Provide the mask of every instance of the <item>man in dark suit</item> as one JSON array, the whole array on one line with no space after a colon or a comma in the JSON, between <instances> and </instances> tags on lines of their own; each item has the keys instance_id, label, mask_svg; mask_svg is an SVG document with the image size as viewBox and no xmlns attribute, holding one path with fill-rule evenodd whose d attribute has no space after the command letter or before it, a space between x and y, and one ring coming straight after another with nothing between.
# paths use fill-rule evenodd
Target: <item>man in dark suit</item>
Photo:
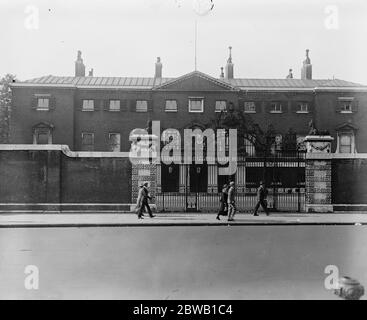
<instances>
[{"instance_id":1,"label":"man in dark suit","mask_svg":"<svg viewBox=\"0 0 367 320\"><path fill-rule=\"evenodd\" d=\"M235 197L235 185L234 181L231 181L229 184L228 197L227 196L228 208L228 221L233 221L236 212Z\"/></svg>"},{"instance_id":2,"label":"man in dark suit","mask_svg":"<svg viewBox=\"0 0 367 320\"><path fill-rule=\"evenodd\" d=\"M261 205L267 216L269 215L269 211L268 211L266 198L267 196L267 190L263 181L260 181L260 186L257 191L257 203L254 210L254 216L258 216L258 214L257 212L260 206Z\"/></svg>"},{"instance_id":3,"label":"man in dark suit","mask_svg":"<svg viewBox=\"0 0 367 320\"><path fill-rule=\"evenodd\" d=\"M152 213L150 206L149 207L148 199L152 199L151 198L148 191L148 184L146 181L140 188L137 201L138 213L138 219L143 219L143 213L145 208L146 208L148 212L150 217L153 218L154 216Z\"/></svg>"}]
</instances>

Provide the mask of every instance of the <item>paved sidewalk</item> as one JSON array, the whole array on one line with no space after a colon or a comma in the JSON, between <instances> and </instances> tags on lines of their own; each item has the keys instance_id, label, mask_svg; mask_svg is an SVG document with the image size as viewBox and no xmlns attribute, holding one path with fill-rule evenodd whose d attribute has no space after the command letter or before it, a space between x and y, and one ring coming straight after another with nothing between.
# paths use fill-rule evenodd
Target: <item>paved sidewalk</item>
<instances>
[{"instance_id":1,"label":"paved sidewalk","mask_svg":"<svg viewBox=\"0 0 367 320\"><path fill-rule=\"evenodd\" d=\"M0 228L23 227L64 227L121 226L212 226L225 225L223 226L233 225L315 225L319 224L334 225L362 225L367 224L367 213L357 212L348 212L333 214L282 213L274 213L267 217L263 213L256 217L249 214L241 213L237 214L234 221L228 222L225 216L219 221L215 219L216 214L204 213L157 213L153 219L146 215L143 220L138 220L136 214L126 213L117 214L113 213L94 212L96 213L47 213L43 214L35 213L30 214L4 213L0 213Z\"/></svg>"}]
</instances>

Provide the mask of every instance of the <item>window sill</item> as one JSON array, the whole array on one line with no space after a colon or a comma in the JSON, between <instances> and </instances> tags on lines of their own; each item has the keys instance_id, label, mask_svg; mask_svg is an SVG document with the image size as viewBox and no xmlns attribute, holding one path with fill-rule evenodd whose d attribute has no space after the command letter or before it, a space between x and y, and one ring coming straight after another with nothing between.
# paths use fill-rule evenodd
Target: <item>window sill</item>
<instances>
[{"instance_id":1,"label":"window sill","mask_svg":"<svg viewBox=\"0 0 367 320\"><path fill-rule=\"evenodd\" d=\"M189 110L189 113L202 113L205 111L195 111Z\"/></svg>"},{"instance_id":2,"label":"window sill","mask_svg":"<svg viewBox=\"0 0 367 320\"><path fill-rule=\"evenodd\" d=\"M50 109L36 108L36 111L50 111Z\"/></svg>"},{"instance_id":3,"label":"window sill","mask_svg":"<svg viewBox=\"0 0 367 320\"><path fill-rule=\"evenodd\" d=\"M297 114L307 114L310 112L308 111L296 111Z\"/></svg>"},{"instance_id":4,"label":"window sill","mask_svg":"<svg viewBox=\"0 0 367 320\"><path fill-rule=\"evenodd\" d=\"M83 112L94 112L94 108L93 110L91 109L92 110L85 109L80 110Z\"/></svg>"},{"instance_id":5,"label":"window sill","mask_svg":"<svg viewBox=\"0 0 367 320\"><path fill-rule=\"evenodd\" d=\"M281 114L284 112L282 111L270 111L270 113L275 114Z\"/></svg>"},{"instance_id":6,"label":"window sill","mask_svg":"<svg viewBox=\"0 0 367 320\"><path fill-rule=\"evenodd\" d=\"M244 111L244 113L256 114L255 113L257 112L255 111Z\"/></svg>"},{"instance_id":7,"label":"window sill","mask_svg":"<svg viewBox=\"0 0 367 320\"><path fill-rule=\"evenodd\" d=\"M351 114L354 112L350 111L340 111L341 114Z\"/></svg>"},{"instance_id":8,"label":"window sill","mask_svg":"<svg viewBox=\"0 0 367 320\"><path fill-rule=\"evenodd\" d=\"M219 113L224 112L225 113L228 111L226 110L215 110L215 113Z\"/></svg>"},{"instance_id":9,"label":"window sill","mask_svg":"<svg viewBox=\"0 0 367 320\"><path fill-rule=\"evenodd\" d=\"M113 110L109 109L108 111L111 112L121 112L121 110Z\"/></svg>"}]
</instances>

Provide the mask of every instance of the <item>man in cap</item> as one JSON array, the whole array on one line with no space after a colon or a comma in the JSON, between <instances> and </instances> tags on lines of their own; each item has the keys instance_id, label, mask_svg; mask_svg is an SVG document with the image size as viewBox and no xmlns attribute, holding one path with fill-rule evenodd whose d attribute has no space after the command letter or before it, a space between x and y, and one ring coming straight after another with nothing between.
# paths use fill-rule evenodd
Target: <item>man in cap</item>
<instances>
[{"instance_id":1,"label":"man in cap","mask_svg":"<svg viewBox=\"0 0 367 320\"><path fill-rule=\"evenodd\" d=\"M148 182L145 182L144 184L140 186L137 202L138 214L138 219L143 219L143 213L145 208L146 208L148 212L150 217L153 218L154 216L152 213L151 209L148 202L148 199L151 199L151 196L149 195L148 186Z\"/></svg>"},{"instance_id":2,"label":"man in cap","mask_svg":"<svg viewBox=\"0 0 367 320\"><path fill-rule=\"evenodd\" d=\"M258 214L257 212L260 206L261 205L267 216L269 215L269 211L268 211L266 198L267 196L267 190L263 181L260 181L260 185L257 191L257 203L254 210L254 216L258 216Z\"/></svg>"},{"instance_id":3,"label":"man in cap","mask_svg":"<svg viewBox=\"0 0 367 320\"><path fill-rule=\"evenodd\" d=\"M229 184L228 197L227 199L228 203L228 221L232 221L234 220L234 216L236 212L235 199L235 185L234 181L231 181Z\"/></svg>"}]
</instances>

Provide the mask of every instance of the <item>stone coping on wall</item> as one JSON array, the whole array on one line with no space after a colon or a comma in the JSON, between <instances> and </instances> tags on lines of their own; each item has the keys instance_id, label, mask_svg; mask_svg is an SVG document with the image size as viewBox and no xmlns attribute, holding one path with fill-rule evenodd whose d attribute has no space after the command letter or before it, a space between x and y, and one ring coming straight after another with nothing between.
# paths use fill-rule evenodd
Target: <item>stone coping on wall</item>
<instances>
[{"instance_id":1,"label":"stone coping on wall","mask_svg":"<svg viewBox=\"0 0 367 320\"><path fill-rule=\"evenodd\" d=\"M367 153L307 153L306 155L306 159L309 160L323 160L342 159L367 159Z\"/></svg>"},{"instance_id":2,"label":"stone coping on wall","mask_svg":"<svg viewBox=\"0 0 367 320\"><path fill-rule=\"evenodd\" d=\"M306 160L331 160L333 158L333 154L327 153L306 153Z\"/></svg>"},{"instance_id":3,"label":"stone coping on wall","mask_svg":"<svg viewBox=\"0 0 367 320\"><path fill-rule=\"evenodd\" d=\"M25 144L0 144L0 151L60 151L64 154L69 157L78 158L129 158L129 152L111 152L89 151L71 151L67 145L59 145L53 144L47 145Z\"/></svg>"},{"instance_id":4,"label":"stone coping on wall","mask_svg":"<svg viewBox=\"0 0 367 320\"><path fill-rule=\"evenodd\" d=\"M304 140L307 141L331 141L335 139L329 135L307 135Z\"/></svg>"},{"instance_id":5,"label":"stone coping on wall","mask_svg":"<svg viewBox=\"0 0 367 320\"><path fill-rule=\"evenodd\" d=\"M129 152L116 152L94 151L71 151L68 145L48 144L50 145L24 144L0 144L0 151L59 151L63 152L66 156L71 157L105 157L122 158L129 157ZM306 159L367 159L367 153L306 153Z\"/></svg>"},{"instance_id":6,"label":"stone coping on wall","mask_svg":"<svg viewBox=\"0 0 367 320\"><path fill-rule=\"evenodd\" d=\"M367 153L333 153L332 156L333 159L367 159Z\"/></svg>"}]
</instances>

